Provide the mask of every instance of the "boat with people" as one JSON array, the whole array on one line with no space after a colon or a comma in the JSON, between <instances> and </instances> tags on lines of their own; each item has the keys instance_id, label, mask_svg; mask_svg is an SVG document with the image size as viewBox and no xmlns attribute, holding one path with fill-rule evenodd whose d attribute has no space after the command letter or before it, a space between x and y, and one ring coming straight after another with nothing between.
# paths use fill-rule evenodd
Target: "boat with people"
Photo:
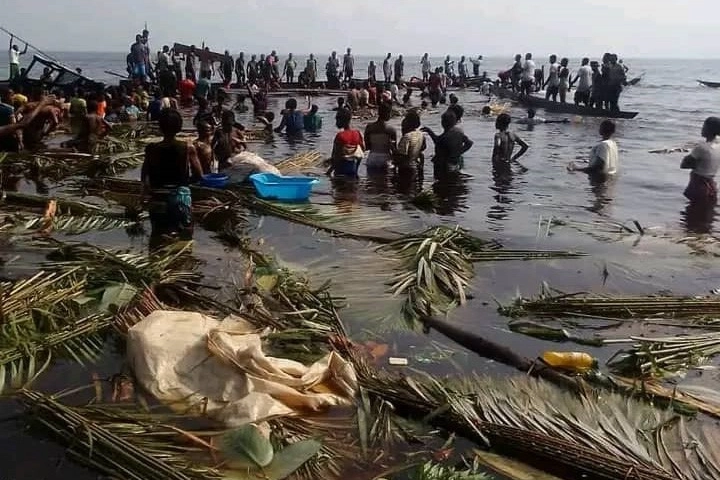
<instances>
[{"instance_id":1,"label":"boat with people","mask_svg":"<svg viewBox=\"0 0 720 480\"><path fill-rule=\"evenodd\" d=\"M614 111L583 106L579 106L572 103L557 102L534 95L524 95L504 87L494 86L491 92L498 97L514 101L526 106L530 107L543 109L548 112L586 116L611 118L632 119L636 117L639 112L629 111Z\"/></svg>"},{"instance_id":2,"label":"boat with people","mask_svg":"<svg viewBox=\"0 0 720 480\"><path fill-rule=\"evenodd\" d=\"M57 90L61 90L65 92L71 92L73 89L81 87L90 90L97 90L104 89L105 84L94 80L84 75L77 69L74 70L55 61L49 59L39 54L34 54L31 62L27 68L21 70L19 76L12 80L0 80L0 88L15 88L20 87L25 91L31 91L37 87L42 87L50 91Z\"/></svg>"}]
</instances>

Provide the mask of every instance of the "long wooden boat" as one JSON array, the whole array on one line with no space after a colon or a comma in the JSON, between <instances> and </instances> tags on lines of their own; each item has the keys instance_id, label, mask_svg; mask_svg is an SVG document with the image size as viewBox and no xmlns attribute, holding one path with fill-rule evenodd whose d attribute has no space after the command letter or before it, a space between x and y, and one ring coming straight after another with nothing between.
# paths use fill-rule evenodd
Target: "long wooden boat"
<instances>
[{"instance_id":1,"label":"long wooden boat","mask_svg":"<svg viewBox=\"0 0 720 480\"><path fill-rule=\"evenodd\" d=\"M534 95L526 96L505 88L499 87L493 87L493 93L499 97L508 99L529 107L538 108L543 109L548 112L585 116L628 119L635 118L639 112L625 111L612 111L575 105L571 103L554 102Z\"/></svg>"},{"instance_id":2,"label":"long wooden boat","mask_svg":"<svg viewBox=\"0 0 720 480\"><path fill-rule=\"evenodd\" d=\"M176 42L173 46L174 51L178 54L182 55L186 55L191 52L191 47L187 45L181 44ZM210 51L209 53L211 62L218 62L223 61L224 55L219 53ZM195 46L195 53L198 54L204 48Z\"/></svg>"},{"instance_id":3,"label":"long wooden boat","mask_svg":"<svg viewBox=\"0 0 720 480\"><path fill-rule=\"evenodd\" d=\"M698 79L697 82L704 86L711 88L720 88L720 82L703 81L703 80Z\"/></svg>"},{"instance_id":4,"label":"long wooden boat","mask_svg":"<svg viewBox=\"0 0 720 480\"><path fill-rule=\"evenodd\" d=\"M57 89L61 90L67 94L71 93L75 88L80 87L93 91L104 88L105 84L94 80L87 77L75 70L71 70L69 67L48 59L39 54L35 54L31 62L21 75L12 81L8 80L0 80L0 88L5 88L22 86L26 93L37 87L41 87L50 91Z\"/></svg>"}]
</instances>

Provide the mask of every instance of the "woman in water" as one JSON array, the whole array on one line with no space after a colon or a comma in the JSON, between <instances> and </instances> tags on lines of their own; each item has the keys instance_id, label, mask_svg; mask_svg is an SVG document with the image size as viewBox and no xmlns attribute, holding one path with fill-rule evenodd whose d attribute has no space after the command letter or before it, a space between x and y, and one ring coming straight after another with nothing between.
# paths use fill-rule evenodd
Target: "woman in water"
<instances>
[{"instance_id":1,"label":"woman in water","mask_svg":"<svg viewBox=\"0 0 720 480\"><path fill-rule=\"evenodd\" d=\"M422 130L430 136L435 145L435 155L432 160L434 165L434 174L436 178L441 177L450 173L457 173L463 168L463 154L469 150L474 144L457 125L457 117L452 111L448 110L442 115L441 120L443 131L442 135L437 135L430 129L426 127Z\"/></svg>"},{"instance_id":2,"label":"woman in water","mask_svg":"<svg viewBox=\"0 0 720 480\"><path fill-rule=\"evenodd\" d=\"M424 135L419 129L421 124L420 117L417 111L411 110L405 116L401 124L402 136L398 143L393 162L397 170L399 175L411 174L417 169L422 169L424 161L423 152L426 148L426 143Z\"/></svg>"},{"instance_id":3,"label":"woman in water","mask_svg":"<svg viewBox=\"0 0 720 480\"><path fill-rule=\"evenodd\" d=\"M357 171L365 149L365 145L362 134L359 130L351 128L352 112L346 108L342 108L337 111L336 118L336 127L342 130L337 133L333 144L333 148L331 158L331 166L326 173L329 175L355 177L357 177Z\"/></svg>"},{"instance_id":4,"label":"woman in water","mask_svg":"<svg viewBox=\"0 0 720 480\"><path fill-rule=\"evenodd\" d=\"M378 106L378 120L366 126L364 137L369 153L367 160L367 167L369 171L382 171L386 170L396 149L397 134L395 129L387 123L390 119L392 114L392 106L384 102Z\"/></svg>"},{"instance_id":5,"label":"woman in water","mask_svg":"<svg viewBox=\"0 0 720 480\"><path fill-rule=\"evenodd\" d=\"M705 138L705 142L697 146L682 160L681 169L691 169L689 182L683 194L690 200L691 205L711 207L717 203L717 186L714 179L720 165L720 121L719 117L710 117L705 120L700 134Z\"/></svg>"},{"instance_id":6,"label":"woman in water","mask_svg":"<svg viewBox=\"0 0 720 480\"><path fill-rule=\"evenodd\" d=\"M183 121L179 111L167 109L161 112L158 124L163 137L162 141L148 145L145 150L145 157L142 167L141 176L145 194L149 199L149 211L152 228L152 237L157 238L165 235L187 239L192 238L192 216L191 197L189 184L203 175L194 145L176 139L176 135L182 130Z\"/></svg>"}]
</instances>

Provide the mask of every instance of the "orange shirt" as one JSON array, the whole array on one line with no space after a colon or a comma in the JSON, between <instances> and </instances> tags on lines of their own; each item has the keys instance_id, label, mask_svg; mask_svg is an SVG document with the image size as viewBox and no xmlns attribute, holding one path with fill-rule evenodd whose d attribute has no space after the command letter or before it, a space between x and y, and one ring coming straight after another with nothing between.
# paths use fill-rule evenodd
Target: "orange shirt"
<instances>
[{"instance_id":1,"label":"orange shirt","mask_svg":"<svg viewBox=\"0 0 720 480\"><path fill-rule=\"evenodd\" d=\"M104 99L103 101L99 102L98 103L97 113L101 118L105 118L106 115L107 103Z\"/></svg>"}]
</instances>

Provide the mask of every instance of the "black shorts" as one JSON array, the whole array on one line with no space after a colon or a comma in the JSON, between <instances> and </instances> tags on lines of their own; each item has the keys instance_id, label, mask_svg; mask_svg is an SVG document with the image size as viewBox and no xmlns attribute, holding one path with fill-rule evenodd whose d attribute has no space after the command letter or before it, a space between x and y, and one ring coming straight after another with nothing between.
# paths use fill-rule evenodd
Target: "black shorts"
<instances>
[{"instance_id":1,"label":"black shorts","mask_svg":"<svg viewBox=\"0 0 720 480\"><path fill-rule=\"evenodd\" d=\"M586 104L589 103L590 99L590 92L589 90L584 92L576 91L574 97L574 102L578 104L582 103Z\"/></svg>"},{"instance_id":2,"label":"black shorts","mask_svg":"<svg viewBox=\"0 0 720 480\"><path fill-rule=\"evenodd\" d=\"M549 96L553 96L558 94L559 92L559 86L548 86L546 89L546 95Z\"/></svg>"},{"instance_id":3,"label":"black shorts","mask_svg":"<svg viewBox=\"0 0 720 480\"><path fill-rule=\"evenodd\" d=\"M346 69L344 73L345 77L348 78L352 79L353 77L354 72L353 69Z\"/></svg>"},{"instance_id":4,"label":"black shorts","mask_svg":"<svg viewBox=\"0 0 720 480\"><path fill-rule=\"evenodd\" d=\"M524 92L528 92L532 91L533 84L533 80L522 80L521 83L521 90Z\"/></svg>"}]
</instances>

